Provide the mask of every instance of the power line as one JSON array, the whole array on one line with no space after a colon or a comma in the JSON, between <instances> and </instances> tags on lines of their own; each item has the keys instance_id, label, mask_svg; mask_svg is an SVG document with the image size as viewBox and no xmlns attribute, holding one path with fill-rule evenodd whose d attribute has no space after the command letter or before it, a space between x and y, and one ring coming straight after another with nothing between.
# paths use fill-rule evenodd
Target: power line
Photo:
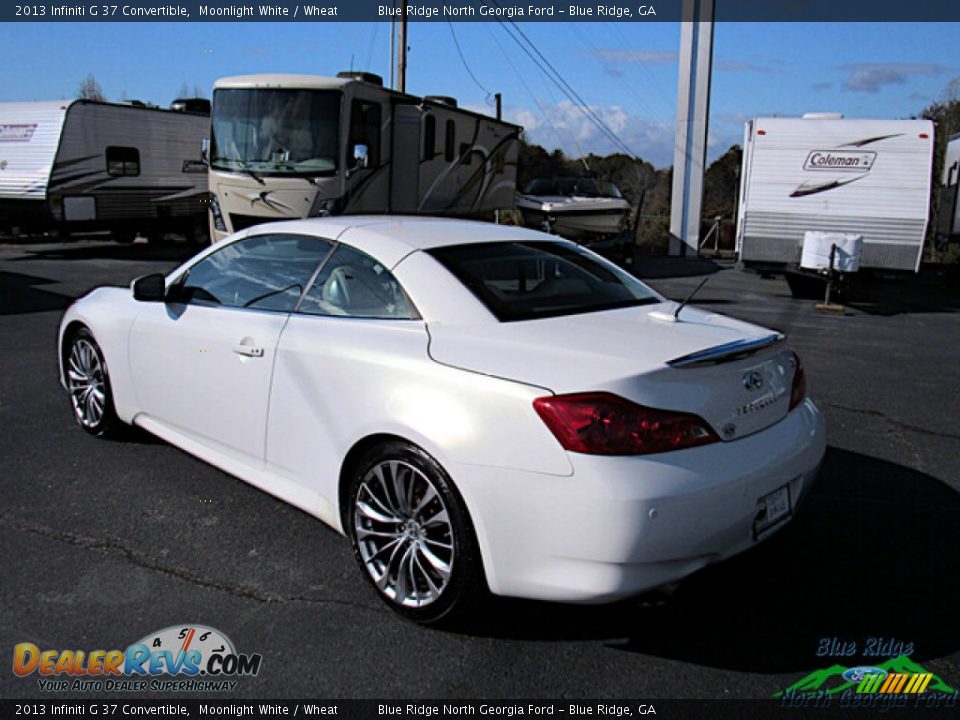
<instances>
[{"instance_id":1,"label":"power line","mask_svg":"<svg viewBox=\"0 0 960 720\"><path fill-rule=\"evenodd\" d=\"M508 26L506 22L500 21L501 25L510 36L528 56L561 90L573 104L577 106L587 118L591 122L618 148L622 150L628 155L633 157L637 156L597 114L569 84L535 45L514 22L510 21ZM516 35L524 40L519 40Z\"/></svg>"},{"instance_id":2,"label":"power line","mask_svg":"<svg viewBox=\"0 0 960 720\"><path fill-rule=\"evenodd\" d=\"M491 93L479 81L469 66L460 45L452 23L448 21L448 25L458 54L467 72L476 85L486 94L485 100L489 100Z\"/></svg>"},{"instance_id":3,"label":"power line","mask_svg":"<svg viewBox=\"0 0 960 720\"><path fill-rule=\"evenodd\" d=\"M370 38L365 66L363 70L372 70L372 61L373 53L376 42L378 30L380 23L373 23L373 30Z\"/></svg>"},{"instance_id":4,"label":"power line","mask_svg":"<svg viewBox=\"0 0 960 720\"><path fill-rule=\"evenodd\" d=\"M542 104L525 80L523 75L516 66L497 38L489 24L486 24L486 28L490 36L513 71L521 85L522 85L530 97L534 105L541 115L556 137L559 147L563 148L567 141L562 137L557 127L544 108ZM569 140L581 155L583 155L574 136L570 134Z\"/></svg>"}]
</instances>

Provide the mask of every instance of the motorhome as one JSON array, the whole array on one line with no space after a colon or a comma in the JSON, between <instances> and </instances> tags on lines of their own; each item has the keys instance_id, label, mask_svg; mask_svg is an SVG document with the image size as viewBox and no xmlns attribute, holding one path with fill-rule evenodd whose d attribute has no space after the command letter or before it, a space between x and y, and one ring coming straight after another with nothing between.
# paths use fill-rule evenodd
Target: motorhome
<instances>
[{"instance_id":1,"label":"motorhome","mask_svg":"<svg viewBox=\"0 0 960 720\"><path fill-rule=\"evenodd\" d=\"M34 232L54 229L62 232L111 231L118 240L131 241L138 233L149 236L176 231L198 241L206 238L208 203L207 169L201 158L201 147L209 132L209 111L204 112L203 103L179 101L190 110L168 110L137 103L111 103L80 100L0 103L0 232Z\"/></svg>"},{"instance_id":2,"label":"motorhome","mask_svg":"<svg viewBox=\"0 0 960 720\"><path fill-rule=\"evenodd\" d=\"M211 234L215 241L251 225L274 220L336 214L377 213L478 216L513 205L520 127L458 107L454 98L430 96L421 98L384 88L380 77L367 73L349 72L333 77L294 75L252 75L219 79L214 86L210 146Z\"/></svg>"},{"instance_id":3,"label":"motorhome","mask_svg":"<svg viewBox=\"0 0 960 720\"><path fill-rule=\"evenodd\" d=\"M848 119L833 113L817 113L798 118L762 117L746 122L736 241L740 260L747 266L765 270L793 270L798 266L806 233L833 233L862 237L861 269L917 271L928 227L935 126L928 120L882 120Z\"/></svg>"}]
</instances>

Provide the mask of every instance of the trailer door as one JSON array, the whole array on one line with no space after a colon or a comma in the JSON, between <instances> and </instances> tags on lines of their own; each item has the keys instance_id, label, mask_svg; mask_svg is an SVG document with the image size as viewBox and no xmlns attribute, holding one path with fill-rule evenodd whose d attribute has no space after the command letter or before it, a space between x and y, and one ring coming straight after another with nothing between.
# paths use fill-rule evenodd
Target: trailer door
<instances>
[{"instance_id":1,"label":"trailer door","mask_svg":"<svg viewBox=\"0 0 960 720\"><path fill-rule=\"evenodd\" d=\"M414 105L403 104L394 106L392 147L391 180L391 211L395 213L415 213L419 210L420 161L421 109Z\"/></svg>"}]
</instances>

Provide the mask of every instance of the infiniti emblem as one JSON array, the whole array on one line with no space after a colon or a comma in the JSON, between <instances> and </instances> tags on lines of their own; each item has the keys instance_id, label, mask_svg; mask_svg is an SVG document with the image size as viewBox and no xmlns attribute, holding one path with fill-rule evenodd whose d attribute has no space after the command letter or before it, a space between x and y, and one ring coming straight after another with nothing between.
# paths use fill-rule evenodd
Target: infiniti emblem
<instances>
[{"instance_id":1,"label":"infiniti emblem","mask_svg":"<svg viewBox=\"0 0 960 720\"><path fill-rule=\"evenodd\" d=\"M763 387L764 381L762 375L756 371L747 371L742 378L742 383L745 388L750 391L758 390Z\"/></svg>"}]
</instances>

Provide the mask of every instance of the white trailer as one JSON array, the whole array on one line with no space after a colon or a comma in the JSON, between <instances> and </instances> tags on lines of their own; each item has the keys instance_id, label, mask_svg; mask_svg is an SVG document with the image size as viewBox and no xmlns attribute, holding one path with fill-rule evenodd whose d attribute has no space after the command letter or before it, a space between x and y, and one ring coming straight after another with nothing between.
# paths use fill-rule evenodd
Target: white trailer
<instances>
[{"instance_id":1,"label":"white trailer","mask_svg":"<svg viewBox=\"0 0 960 720\"><path fill-rule=\"evenodd\" d=\"M79 100L0 103L0 231L17 228L25 232L50 229L70 231L111 230L122 239L131 240L136 233L180 232L206 235L206 218L209 202L206 167L201 160L201 146L209 131L209 113L159 109L139 104L118 104Z\"/></svg>"},{"instance_id":2,"label":"white trailer","mask_svg":"<svg viewBox=\"0 0 960 720\"><path fill-rule=\"evenodd\" d=\"M336 77L293 75L252 75L219 79L214 86L210 151L211 235L215 241L247 226L275 220L335 214L380 213L475 216L514 205L520 127L458 107L454 99L445 97L417 97L384 88L380 77L367 73L341 73Z\"/></svg>"},{"instance_id":3,"label":"white trailer","mask_svg":"<svg viewBox=\"0 0 960 720\"><path fill-rule=\"evenodd\" d=\"M960 134L955 134L950 137L946 147L941 183L939 193L939 206L937 224L937 235L944 241L957 241L960 237L960 203L958 203L958 192L960 177Z\"/></svg>"},{"instance_id":4,"label":"white trailer","mask_svg":"<svg viewBox=\"0 0 960 720\"><path fill-rule=\"evenodd\" d=\"M880 120L846 119L836 114L808 114L801 118L756 118L746 123L737 228L737 251L744 266L767 270L793 270L799 265L804 235L809 231L862 235L861 268L917 271L928 226L935 125L929 120Z\"/></svg>"}]
</instances>

